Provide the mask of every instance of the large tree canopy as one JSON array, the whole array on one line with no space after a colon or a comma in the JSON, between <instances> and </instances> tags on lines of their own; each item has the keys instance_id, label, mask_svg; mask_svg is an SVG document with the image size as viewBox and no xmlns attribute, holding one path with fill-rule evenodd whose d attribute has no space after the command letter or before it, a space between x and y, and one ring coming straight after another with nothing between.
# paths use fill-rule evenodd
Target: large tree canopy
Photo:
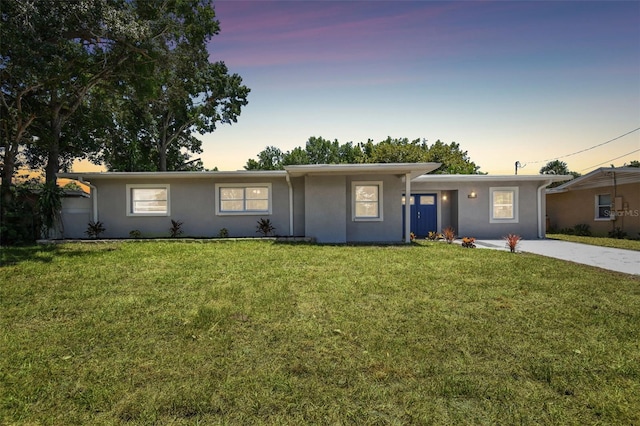
<instances>
[{"instance_id":1,"label":"large tree canopy","mask_svg":"<svg viewBox=\"0 0 640 426\"><path fill-rule=\"evenodd\" d=\"M80 0L69 2L54 0L3 0L0 4L0 104L2 121L0 125L3 184L10 184L20 152L27 150L34 164L45 167L47 182L55 182L55 174L76 158L89 158L122 168L123 164L115 160L131 149L139 154L133 168L167 170L167 161L183 165L190 164L188 152L200 152L200 143L190 133L214 131L217 123L231 123L236 121L249 92L237 74L230 75L223 62L210 63L206 43L220 31L211 0L168 0L146 1L112 0Z\"/></svg>"},{"instance_id":2,"label":"large tree canopy","mask_svg":"<svg viewBox=\"0 0 640 426\"><path fill-rule=\"evenodd\" d=\"M310 137L305 147L297 147L290 151L282 152L279 148L271 146L266 148L257 155L257 159L248 159L245 169L250 170L281 170L287 165L316 164L397 163L438 162L443 164L433 173L462 174L478 174L480 167L470 160L466 151L462 151L457 143L446 144L438 140L433 144L429 146L425 139L416 139L411 141L407 138L397 139L388 138L378 143L369 140L365 143L354 144L350 142L341 145L336 139L332 142L321 137Z\"/></svg>"}]
</instances>

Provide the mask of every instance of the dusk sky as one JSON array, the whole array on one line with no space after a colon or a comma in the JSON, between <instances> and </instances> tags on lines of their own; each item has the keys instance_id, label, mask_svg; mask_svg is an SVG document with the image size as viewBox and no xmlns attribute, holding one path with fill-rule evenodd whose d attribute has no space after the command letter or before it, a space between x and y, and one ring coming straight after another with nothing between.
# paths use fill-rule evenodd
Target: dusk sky
<instances>
[{"instance_id":1,"label":"dusk sky","mask_svg":"<svg viewBox=\"0 0 640 426\"><path fill-rule=\"evenodd\" d=\"M211 61L224 60L231 72L240 74L251 92L237 124L220 126L214 133L202 136L204 167L235 171L270 144L285 151L304 145L311 135L344 142L380 141L390 137L457 142L484 171L493 174L513 174L515 160L526 165L520 174L537 174L545 161L559 157L574 171L585 173L597 167L640 160L640 94L640 2L466 1L219 1L215 7L222 31L210 42ZM567 156L630 132L627 136L577 155Z\"/></svg>"}]
</instances>

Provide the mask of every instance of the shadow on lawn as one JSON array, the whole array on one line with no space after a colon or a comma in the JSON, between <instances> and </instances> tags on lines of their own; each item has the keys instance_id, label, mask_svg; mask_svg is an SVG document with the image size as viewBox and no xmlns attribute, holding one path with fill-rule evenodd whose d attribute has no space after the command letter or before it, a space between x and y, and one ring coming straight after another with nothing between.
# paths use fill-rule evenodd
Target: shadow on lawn
<instances>
[{"instance_id":1,"label":"shadow on lawn","mask_svg":"<svg viewBox=\"0 0 640 426\"><path fill-rule=\"evenodd\" d=\"M75 249L68 246L52 245L34 245L36 246L13 247L2 247L0 250L0 268L15 265L27 261L42 263L51 263L55 257L77 257L94 256L103 252L117 250L113 247L102 247L96 251L95 247L90 250Z\"/></svg>"}]
</instances>

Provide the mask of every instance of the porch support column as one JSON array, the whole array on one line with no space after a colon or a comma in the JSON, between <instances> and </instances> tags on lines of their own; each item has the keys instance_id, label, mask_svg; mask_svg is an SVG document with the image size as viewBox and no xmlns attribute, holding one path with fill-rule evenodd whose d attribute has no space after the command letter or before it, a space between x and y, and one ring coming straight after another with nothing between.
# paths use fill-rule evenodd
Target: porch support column
<instances>
[{"instance_id":1,"label":"porch support column","mask_svg":"<svg viewBox=\"0 0 640 426\"><path fill-rule=\"evenodd\" d=\"M404 229L405 241L406 243L410 243L411 239L410 238L410 233L411 225L410 221L411 215L410 216L411 210L410 200L411 194L411 174L407 173L405 176L405 231Z\"/></svg>"}]
</instances>

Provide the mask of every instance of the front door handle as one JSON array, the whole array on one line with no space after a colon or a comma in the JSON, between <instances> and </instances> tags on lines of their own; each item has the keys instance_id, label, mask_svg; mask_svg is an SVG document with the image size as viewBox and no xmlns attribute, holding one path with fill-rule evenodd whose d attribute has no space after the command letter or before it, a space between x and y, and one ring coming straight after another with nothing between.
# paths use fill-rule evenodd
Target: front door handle
<instances>
[{"instance_id":1,"label":"front door handle","mask_svg":"<svg viewBox=\"0 0 640 426\"><path fill-rule=\"evenodd\" d=\"M417 219L420 219L421 215L420 216L420 212L417 212Z\"/></svg>"}]
</instances>

